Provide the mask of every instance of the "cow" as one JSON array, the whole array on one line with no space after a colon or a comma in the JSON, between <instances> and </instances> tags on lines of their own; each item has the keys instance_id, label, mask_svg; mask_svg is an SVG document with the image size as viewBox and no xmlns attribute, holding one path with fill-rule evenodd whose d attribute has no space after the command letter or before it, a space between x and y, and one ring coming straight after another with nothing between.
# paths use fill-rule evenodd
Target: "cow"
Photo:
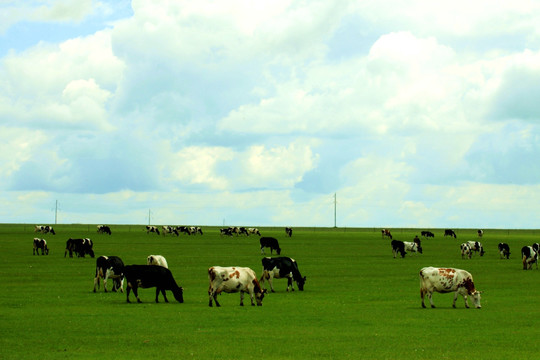
<instances>
[{"instance_id":1,"label":"cow","mask_svg":"<svg viewBox=\"0 0 540 360\"><path fill-rule=\"evenodd\" d=\"M456 238L457 238L457 236L455 232L453 231L455 230L447 229L446 229L444 233L444 237L449 236Z\"/></svg>"},{"instance_id":2,"label":"cow","mask_svg":"<svg viewBox=\"0 0 540 360\"><path fill-rule=\"evenodd\" d=\"M162 294L165 302L169 303L166 294L166 290L172 291L174 297L179 303L183 303L183 288L178 286L170 270L164 267L156 265L128 265L124 267L124 275L127 281L127 302L130 303L129 296L132 289L138 303L142 302L138 295L138 288L147 288L156 287L156 293L155 302L158 303L158 298L160 291Z\"/></svg>"},{"instance_id":3,"label":"cow","mask_svg":"<svg viewBox=\"0 0 540 360\"><path fill-rule=\"evenodd\" d=\"M265 254L265 247L269 247L271 250L271 255L273 252L273 250L276 250L278 256L281 252L281 248L279 246L278 240L272 237L260 237L261 254Z\"/></svg>"},{"instance_id":4,"label":"cow","mask_svg":"<svg viewBox=\"0 0 540 360\"><path fill-rule=\"evenodd\" d=\"M40 232L44 234L49 233L49 232L54 235L55 235L55 232L52 226L46 225L45 226L41 225L36 225L35 228L34 233L36 232Z\"/></svg>"},{"instance_id":5,"label":"cow","mask_svg":"<svg viewBox=\"0 0 540 360\"><path fill-rule=\"evenodd\" d=\"M391 244L394 257L395 258L398 253L400 253L402 258L404 258L406 254L405 247L405 245L403 241L396 240L392 240Z\"/></svg>"},{"instance_id":6,"label":"cow","mask_svg":"<svg viewBox=\"0 0 540 360\"><path fill-rule=\"evenodd\" d=\"M248 236L250 234L255 234L261 236L261 234L258 228L247 228L247 232Z\"/></svg>"},{"instance_id":7,"label":"cow","mask_svg":"<svg viewBox=\"0 0 540 360\"><path fill-rule=\"evenodd\" d=\"M389 237L391 240L392 238L392 236L390 230L386 229L382 229L381 231L382 235L382 238Z\"/></svg>"},{"instance_id":8,"label":"cow","mask_svg":"<svg viewBox=\"0 0 540 360\"><path fill-rule=\"evenodd\" d=\"M421 254L422 254L422 247L417 244L419 243L413 242L405 242L404 240L403 245L404 243L404 249L407 253L407 251L417 253L417 252Z\"/></svg>"},{"instance_id":9,"label":"cow","mask_svg":"<svg viewBox=\"0 0 540 360\"><path fill-rule=\"evenodd\" d=\"M103 278L103 283L104 291L107 292L107 283L108 279L112 279L113 281L112 291L115 292L119 289L123 294L124 272L124 263L119 257L115 256L99 256L96 261L96 269L94 281L94 287L93 292L96 292L96 288L100 288L100 278Z\"/></svg>"},{"instance_id":10,"label":"cow","mask_svg":"<svg viewBox=\"0 0 540 360\"><path fill-rule=\"evenodd\" d=\"M299 271L297 263L294 259L287 257L278 257L276 258L266 257L262 259L262 274L260 281L261 287L264 283L265 279L268 280L272 292L275 292L273 286L273 279L287 278L288 281L287 286L287 292L291 290L294 291L293 280L296 282L299 290L303 292L306 276L302 277Z\"/></svg>"},{"instance_id":11,"label":"cow","mask_svg":"<svg viewBox=\"0 0 540 360\"><path fill-rule=\"evenodd\" d=\"M479 229L477 231L478 237L483 237L483 232L484 234L483 230Z\"/></svg>"},{"instance_id":12,"label":"cow","mask_svg":"<svg viewBox=\"0 0 540 360\"><path fill-rule=\"evenodd\" d=\"M105 225L97 225L97 233L102 234L107 233L105 234L111 235L112 233L109 226Z\"/></svg>"},{"instance_id":13,"label":"cow","mask_svg":"<svg viewBox=\"0 0 540 360\"><path fill-rule=\"evenodd\" d=\"M480 256L483 256L485 252L481 243L477 241L468 241L468 243L472 251L481 253L480 254Z\"/></svg>"},{"instance_id":14,"label":"cow","mask_svg":"<svg viewBox=\"0 0 540 360\"><path fill-rule=\"evenodd\" d=\"M49 250L47 245L47 241L45 239L35 238L33 240L33 255L39 255L39 250L41 250L41 255L47 255L49 254Z\"/></svg>"},{"instance_id":15,"label":"cow","mask_svg":"<svg viewBox=\"0 0 540 360\"><path fill-rule=\"evenodd\" d=\"M93 259L95 257L93 249L93 244L92 240L88 238L80 239L75 239L69 238L66 243L66 248L64 258L69 251L69 257L73 257L73 252L79 257L85 257L86 254L90 255Z\"/></svg>"},{"instance_id":16,"label":"cow","mask_svg":"<svg viewBox=\"0 0 540 360\"><path fill-rule=\"evenodd\" d=\"M155 234L160 235L160 232L158 227L156 226L147 225L146 228L147 235L149 233L157 233Z\"/></svg>"},{"instance_id":17,"label":"cow","mask_svg":"<svg viewBox=\"0 0 540 360\"><path fill-rule=\"evenodd\" d=\"M506 257L506 259L509 259L510 251L509 245L506 243L499 243L498 245L498 249L500 254L500 258L502 259Z\"/></svg>"},{"instance_id":18,"label":"cow","mask_svg":"<svg viewBox=\"0 0 540 360\"><path fill-rule=\"evenodd\" d=\"M209 306L213 307L213 300L218 308L220 305L217 300L217 295L223 292L230 293L240 292L240 306L243 306L244 293L249 293L252 307L255 305L254 298L258 306L262 306L262 301L267 291L262 289L255 273L252 269L245 267L227 267L213 266L208 269L209 287L208 293L209 295Z\"/></svg>"},{"instance_id":19,"label":"cow","mask_svg":"<svg viewBox=\"0 0 540 360\"><path fill-rule=\"evenodd\" d=\"M429 237L433 237L434 239L434 233L433 233L430 231L421 231L421 236L426 238Z\"/></svg>"},{"instance_id":20,"label":"cow","mask_svg":"<svg viewBox=\"0 0 540 360\"><path fill-rule=\"evenodd\" d=\"M202 228L198 226L190 226L189 229L190 236L191 235L193 234L196 235L198 234L203 235Z\"/></svg>"},{"instance_id":21,"label":"cow","mask_svg":"<svg viewBox=\"0 0 540 360\"><path fill-rule=\"evenodd\" d=\"M285 227L285 232L287 236L292 237L293 230L292 227Z\"/></svg>"},{"instance_id":22,"label":"cow","mask_svg":"<svg viewBox=\"0 0 540 360\"><path fill-rule=\"evenodd\" d=\"M162 232L164 236L167 234L174 234L177 236L179 236L179 233L175 226L171 226L165 225L163 226L162 227Z\"/></svg>"},{"instance_id":23,"label":"cow","mask_svg":"<svg viewBox=\"0 0 540 360\"><path fill-rule=\"evenodd\" d=\"M147 258L147 265L158 265L163 267L168 268L168 265L166 260L163 256L159 255L149 255Z\"/></svg>"},{"instance_id":24,"label":"cow","mask_svg":"<svg viewBox=\"0 0 540 360\"><path fill-rule=\"evenodd\" d=\"M532 265L536 263L536 267L538 270L538 251L537 251L532 247L534 246L524 246L521 250L523 269L524 270L532 269Z\"/></svg>"},{"instance_id":25,"label":"cow","mask_svg":"<svg viewBox=\"0 0 540 360\"><path fill-rule=\"evenodd\" d=\"M228 236L232 236L232 230L231 232L230 228L221 228L220 231L220 236L226 235Z\"/></svg>"},{"instance_id":26,"label":"cow","mask_svg":"<svg viewBox=\"0 0 540 360\"><path fill-rule=\"evenodd\" d=\"M460 246L462 259L466 258L471 259L473 249L472 251L472 249L469 243L462 243Z\"/></svg>"},{"instance_id":27,"label":"cow","mask_svg":"<svg viewBox=\"0 0 540 360\"><path fill-rule=\"evenodd\" d=\"M433 292L445 293L454 292L454 297L452 306L455 308L458 295L463 296L466 308L469 308L468 300L468 296L471 296L475 307L481 309L481 291L476 290L474 284L472 275L468 271L459 269L451 268L424 267L419 271L420 285L420 293L422 301L422 307L425 308L424 298L427 293L432 308L435 308L432 298Z\"/></svg>"}]
</instances>

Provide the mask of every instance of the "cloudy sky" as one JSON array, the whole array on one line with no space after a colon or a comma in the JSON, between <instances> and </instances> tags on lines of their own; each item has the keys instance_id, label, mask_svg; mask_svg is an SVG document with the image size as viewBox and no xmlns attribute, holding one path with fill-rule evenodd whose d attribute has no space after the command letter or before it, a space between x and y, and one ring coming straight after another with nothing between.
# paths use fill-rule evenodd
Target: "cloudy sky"
<instances>
[{"instance_id":1,"label":"cloudy sky","mask_svg":"<svg viewBox=\"0 0 540 360\"><path fill-rule=\"evenodd\" d=\"M334 198L337 202L337 227L421 227L540 228L540 2L525 0L496 3L487 0L440 2L425 0L195 1L41 0L19 1L4 0L0 2L0 223L54 223L56 200L58 204L58 223L108 223L145 224L149 221L157 224L334 226Z\"/></svg>"}]
</instances>

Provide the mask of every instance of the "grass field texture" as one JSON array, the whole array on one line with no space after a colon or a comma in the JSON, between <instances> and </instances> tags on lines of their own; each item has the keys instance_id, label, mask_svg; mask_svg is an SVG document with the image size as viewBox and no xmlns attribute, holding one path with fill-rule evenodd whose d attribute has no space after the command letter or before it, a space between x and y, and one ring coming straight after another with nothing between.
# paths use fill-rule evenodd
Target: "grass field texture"
<instances>
[{"instance_id":1,"label":"grass field texture","mask_svg":"<svg viewBox=\"0 0 540 360\"><path fill-rule=\"evenodd\" d=\"M218 228L205 227L203 236L161 236L145 233L143 225L111 226L112 236L97 234L95 225L58 225L54 235L33 234L33 225L0 225L0 276L2 287L0 298L0 359L140 359L163 358L228 359L303 359L307 358L352 359L454 359L458 358L523 359L525 351L534 356L539 348L536 322L540 314L540 270L523 271L519 252L522 246L540 241L540 230L486 230L482 240L486 253L482 258L475 254L471 260L461 260L459 244L468 240L477 240L476 230L456 230L458 239L443 237L443 229L432 229L436 238L422 241L424 255L409 254L404 258L393 258L389 240L381 238L380 229L345 229L295 228L292 238L285 237L284 228L261 228L262 236L274 236L279 240L283 255L296 259L302 275L307 277L305 291L285 292L286 280L274 280L275 293L268 294L260 307L239 306L239 294L224 294L219 297L222 308L209 308L207 269L212 265L250 267L261 276L261 257L257 236L220 237ZM164 255L177 282L184 290L184 303L179 305L168 291L169 303L154 303L155 289L139 289L142 304L127 304L125 293L104 293L102 287L93 294L95 258L64 258L65 241L71 237L91 237L96 255L118 255L127 264L144 264L149 254ZM462 297L458 298L456 310L451 306L453 295L434 293L435 308L421 309L418 273L423 266L458 267L472 272L477 290L482 290L482 309L465 309ZM32 240L35 236L45 238L49 244L50 256L32 256ZM394 239L409 241L423 229L392 229ZM510 260L500 259L497 249L498 242L507 242L511 249Z\"/></svg>"}]
</instances>

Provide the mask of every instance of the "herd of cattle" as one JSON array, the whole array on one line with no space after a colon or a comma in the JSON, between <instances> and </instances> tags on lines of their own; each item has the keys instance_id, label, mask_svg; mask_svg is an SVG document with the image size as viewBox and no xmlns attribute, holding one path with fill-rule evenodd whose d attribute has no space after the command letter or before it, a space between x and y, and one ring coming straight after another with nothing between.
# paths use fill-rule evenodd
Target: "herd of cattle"
<instances>
[{"instance_id":1,"label":"herd of cattle","mask_svg":"<svg viewBox=\"0 0 540 360\"><path fill-rule=\"evenodd\" d=\"M273 279L287 278L287 292L294 291L293 280L297 285L299 290L303 291L306 278L302 276L294 259L287 257L263 257L262 262L262 275L259 279L251 268L237 266L227 267L213 266L208 269L209 287L209 306L213 305L220 306L216 296L222 292L229 293L240 292L240 305L243 306L244 293L249 293L251 304L261 306L264 296L267 292L263 285L266 279L274 293ZM126 301L130 303L130 294L132 290L137 302L141 302L138 293L138 288L156 288L155 302L158 302L159 292L163 297L165 302L168 302L166 291L171 291L178 302L183 303L183 288L178 285L169 269L166 259L161 255L148 255L146 265L125 265L119 256L99 256L96 260L96 269L94 279L94 293L100 288L101 279L106 293L108 279L112 280L112 292L123 291L124 278L127 282L126 291ZM94 259L93 242L90 238L81 238L77 239L69 238L66 243L64 258L69 252L69 257L84 257L88 255ZM188 235L203 234L201 227L174 226L162 226L162 234L171 234L187 233ZM261 254L265 254L265 248L270 248L271 254L275 250L278 256L282 253L277 239L270 237L259 237ZM45 239L34 238L33 245L33 255L39 255L39 249L42 255L49 255L49 250ZM227 229L227 235L254 234L261 236L260 231L255 228L232 227ZM106 225L97 225L97 233L112 235L110 227ZM36 226L34 232L55 233L51 226ZM147 233L160 233L158 226L146 226ZM284 229L287 236L292 236L292 228L288 227ZM223 235L223 228L220 233Z\"/></svg>"}]
</instances>

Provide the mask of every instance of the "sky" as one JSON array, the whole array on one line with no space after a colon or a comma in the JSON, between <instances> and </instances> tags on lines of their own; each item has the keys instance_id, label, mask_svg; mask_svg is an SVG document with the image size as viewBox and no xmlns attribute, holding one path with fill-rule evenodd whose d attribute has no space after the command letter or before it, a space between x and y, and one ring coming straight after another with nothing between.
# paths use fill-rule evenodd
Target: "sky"
<instances>
[{"instance_id":1,"label":"sky","mask_svg":"<svg viewBox=\"0 0 540 360\"><path fill-rule=\"evenodd\" d=\"M98 1L42 0L20 1L0 0L0 223L59 224L74 223L269 226L468 228L540 228L540 2L525 0L506 2L456 0L443 3L426 0L255 1L109 0Z\"/></svg>"}]
</instances>

